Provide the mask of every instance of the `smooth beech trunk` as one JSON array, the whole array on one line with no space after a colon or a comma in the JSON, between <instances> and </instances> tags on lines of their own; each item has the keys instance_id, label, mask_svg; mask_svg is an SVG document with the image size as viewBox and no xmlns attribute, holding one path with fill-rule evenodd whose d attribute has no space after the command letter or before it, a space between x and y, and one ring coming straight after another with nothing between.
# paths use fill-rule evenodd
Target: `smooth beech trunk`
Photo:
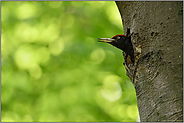
<instances>
[{"instance_id":1,"label":"smooth beech trunk","mask_svg":"<svg viewBox=\"0 0 184 123\"><path fill-rule=\"evenodd\" d=\"M136 62L132 70L125 69L127 70L127 74L134 85L136 92L138 106L140 118L141 122L167 121L174 122L174 121L181 122L183 121L183 1L177 2L178 1L168 2L160 2L162 1L148 2L118 1L116 3L120 12L125 32L128 26L130 28L132 43L133 43L136 60Z\"/></svg>"}]
</instances>

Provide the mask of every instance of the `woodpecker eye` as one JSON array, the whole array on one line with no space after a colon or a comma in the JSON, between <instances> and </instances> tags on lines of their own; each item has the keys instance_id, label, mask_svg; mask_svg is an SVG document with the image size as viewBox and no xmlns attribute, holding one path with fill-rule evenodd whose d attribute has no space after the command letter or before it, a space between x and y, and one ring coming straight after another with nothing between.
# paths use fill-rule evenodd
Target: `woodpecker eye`
<instances>
[{"instance_id":1,"label":"woodpecker eye","mask_svg":"<svg viewBox=\"0 0 184 123\"><path fill-rule=\"evenodd\" d=\"M116 39L120 39L119 35L118 37L117 35Z\"/></svg>"}]
</instances>

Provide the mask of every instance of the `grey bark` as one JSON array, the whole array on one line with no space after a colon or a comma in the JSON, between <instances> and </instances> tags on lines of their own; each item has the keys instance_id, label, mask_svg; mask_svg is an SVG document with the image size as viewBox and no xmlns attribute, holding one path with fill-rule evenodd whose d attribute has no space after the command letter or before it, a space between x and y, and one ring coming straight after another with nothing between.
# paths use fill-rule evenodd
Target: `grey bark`
<instances>
[{"instance_id":1,"label":"grey bark","mask_svg":"<svg viewBox=\"0 0 184 123\"><path fill-rule=\"evenodd\" d=\"M122 18L123 25L125 30L130 26L131 37L134 48L135 55L136 59L136 64L132 67L126 67L127 73L130 79L133 83L136 91L137 100L139 112L141 122L148 121L146 122L162 121L162 122L166 121L175 122L173 121L182 122L183 120L183 1L178 2L174 1L175 2L142 2L136 1L126 2L118 1L116 3Z\"/></svg>"}]
</instances>

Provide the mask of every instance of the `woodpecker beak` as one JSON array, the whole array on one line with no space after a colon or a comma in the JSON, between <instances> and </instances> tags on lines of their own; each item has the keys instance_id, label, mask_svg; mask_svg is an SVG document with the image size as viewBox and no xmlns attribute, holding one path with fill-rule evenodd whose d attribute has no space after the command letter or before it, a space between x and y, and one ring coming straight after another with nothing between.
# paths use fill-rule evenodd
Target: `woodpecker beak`
<instances>
[{"instance_id":1,"label":"woodpecker beak","mask_svg":"<svg viewBox=\"0 0 184 123\"><path fill-rule=\"evenodd\" d=\"M113 41L115 41L115 39L109 38L96 38L100 40L97 42L104 42L109 43Z\"/></svg>"}]
</instances>

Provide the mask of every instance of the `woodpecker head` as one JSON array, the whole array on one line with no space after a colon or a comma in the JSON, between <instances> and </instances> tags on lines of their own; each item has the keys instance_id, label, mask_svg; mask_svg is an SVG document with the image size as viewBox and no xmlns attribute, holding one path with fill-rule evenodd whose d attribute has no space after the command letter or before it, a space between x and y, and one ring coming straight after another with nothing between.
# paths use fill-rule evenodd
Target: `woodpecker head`
<instances>
[{"instance_id":1,"label":"woodpecker head","mask_svg":"<svg viewBox=\"0 0 184 123\"><path fill-rule=\"evenodd\" d=\"M127 63L127 61L128 55L130 59L133 64L134 64L135 61L134 56L134 51L133 46L131 40L130 28L127 28L127 34L125 35L121 35L121 34L113 36L112 38L98 38L99 40L99 42L105 42L110 44L122 50L124 55L125 52L125 63Z\"/></svg>"},{"instance_id":2,"label":"woodpecker head","mask_svg":"<svg viewBox=\"0 0 184 123\"><path fill-rule=\"evenodd\" d=\"M105 42L110 44L122 50L124 50L129 42L129 38L127 36L119 34L120 35L116 35L111 38L98 38L99 40L99 42Z\"/></svg>"},{"instance_id":3,"label":"woodpecker head","mask_svg":"<svg viewBox=\"0 0 184 123\"><path fill-rule=\"evenodd\" d=\"M120 35L116 35L111 38L98 38L99 40L99 42L105 42L110 44L120 49L125 52L128 57L129 55L133 64L134 62L134 53L133 46L131 42L131 37L128 37L124 35L118 34Z\"/></svg>"}]
</instances>

